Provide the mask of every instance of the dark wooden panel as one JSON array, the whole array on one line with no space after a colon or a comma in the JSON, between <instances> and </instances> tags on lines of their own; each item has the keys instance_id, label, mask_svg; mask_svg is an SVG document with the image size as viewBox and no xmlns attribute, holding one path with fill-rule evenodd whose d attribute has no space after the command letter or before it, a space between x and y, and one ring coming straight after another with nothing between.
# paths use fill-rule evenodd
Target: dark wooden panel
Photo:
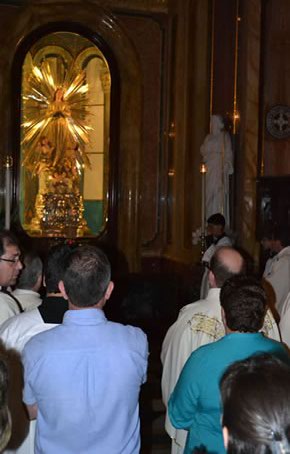
<instances>
[{"instance_id":1,"label":"dark wooden panel","mask_svg":"<svg viewBox=\"0 0 290 454\"><path fill-rule=\"evenodd\" d=\"M290 174L290 139L285 140L276 139L266 132L265 125L265 121L266 115L270 107L277 104L281 104L290 106L290 61L289 57L290 51L289 27L290 21L290 2L287 0L268 0L265 5L265 12L263 28L264 29L262 50L264 87L263 85L263 100L264 122L263 126L264 166L264 176L276 176Z\"/></svg>"},{"instance_id":2,"label":"dark wooden panel","mask_svg":"<svg viewBox=\"0 0 290 454\"><path fill-rule=\"evenodd\" d=\"M214 3L214 8L213 12L214 16L213 57L213 98L212 113L225 116L233 113L234 88L235 72L235 42L236 20L236 0L216 0Z\"/></svg>"},{"instance_id":3,"label":"dark wooden panel","mask_svg":"<svg viewBox=\"0 0 290 454\"><path fill-rule=\"evenodd\" d=\"M265 227L271 226L290 226L290 177L266 177L259 179L257 186L257 192L258 196L257 201L257 238L261 240Z\"/></svg>"}]
</instances>

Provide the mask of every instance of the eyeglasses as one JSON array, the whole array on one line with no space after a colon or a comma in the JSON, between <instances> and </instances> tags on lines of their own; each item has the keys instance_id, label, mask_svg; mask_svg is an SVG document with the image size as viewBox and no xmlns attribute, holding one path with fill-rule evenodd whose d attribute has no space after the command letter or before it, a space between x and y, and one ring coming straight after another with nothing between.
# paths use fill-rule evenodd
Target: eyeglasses
<instances>
[{"instance_id":1,"label":"eyeglasses","mask_svg":"<svg viewBox=\"0 0 290 454\"><path fill-rule=\"evenodd\" d=\"M0 257L0 261L3 261L16 264L17 263L21 260L20 257L16 257L12 259L7 259Z\"/></svg>"}]
</instances>

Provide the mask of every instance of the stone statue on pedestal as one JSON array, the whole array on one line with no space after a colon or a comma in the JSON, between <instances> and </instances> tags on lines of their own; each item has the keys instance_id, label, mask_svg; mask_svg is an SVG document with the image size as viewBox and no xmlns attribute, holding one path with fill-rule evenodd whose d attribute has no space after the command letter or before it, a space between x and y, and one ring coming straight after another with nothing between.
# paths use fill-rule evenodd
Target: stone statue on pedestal
<instances>
[{"instance_id":1,"label":"stone statue on pedestal","mask_svg":"<svg viewBox=\"0 0 290 454\"><path fill-rule=\"evenodd\" d=\"M229 176L234 173L233 162L233 154L231 140L229 133L224 130L224 125L222 117L218 115L211 115L210 133L206 137L201 147L200 151L207 168L206 179L206 220L214 213L222 213L225 218L227 227L230 225L229 182Z\"/></svg>"}]
</instances>

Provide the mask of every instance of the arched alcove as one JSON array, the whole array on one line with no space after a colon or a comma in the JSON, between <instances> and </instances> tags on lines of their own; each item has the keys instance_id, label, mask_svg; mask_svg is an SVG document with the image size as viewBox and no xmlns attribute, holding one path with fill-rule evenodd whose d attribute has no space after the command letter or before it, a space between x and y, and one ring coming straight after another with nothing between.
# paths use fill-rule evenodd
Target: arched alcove
<instances>
[{"instance_id":1,"label":"arched alcove","mask_svg":"<svg viewBox=\"0 0 290 454\"><path fill-rule=\"evenodd\" d=\"M110 171L109 149L111 74L109 65L103 53L95 43L78 33L63 31L56 31L39 37L30 47L24 56L22 65L21 90L19 176L19 217L22 228L31 236L42 237L69 237L99 236L107 229L109 196L111 189L108 178Z\"/></svg>"},{"instance_id":2,"label":"arched alcove","mask_svg":"<svg viewBox=\"0 0 290 454\"><path fill-rule=\"evenodd\" d=\"M104 176L109 182L108 227L105 232L108 242L114 243L126 258L130 270L134 271L138 269L140 257L140 246L138 238L138 230L139 218L138 211L141 133L141 89L142 83L138 61L133 46L114 18L93 2L84 3L76 1L66 2L44 1L40 2L32 2L13 17L9 39L0 35L4 44L0 52L0 86L4 94L0 102L1 144L3 154L12 154L14 159L13 175L14 191L13 207L19 211L20 189L20 145L21 141L19 115L21 111L21 98L17 90L20 75L21 59L28 51L37 36L61 31L66 32L77 33L94 41L99 39L102 51L110 63L114 62L117 85L112 83L110 131L110 157L112 165L109 166L109 175Z\"/></svg>"}]
</instances>

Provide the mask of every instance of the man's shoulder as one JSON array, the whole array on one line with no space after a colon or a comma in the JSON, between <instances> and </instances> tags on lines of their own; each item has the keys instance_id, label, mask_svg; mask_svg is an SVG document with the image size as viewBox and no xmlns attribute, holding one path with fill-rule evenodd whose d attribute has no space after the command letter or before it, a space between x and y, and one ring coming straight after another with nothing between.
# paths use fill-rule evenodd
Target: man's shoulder
<instances>
[{"instance_id":1,"label":"man's shoulder","mask_svg":"<svg viewBox=\"0 0 290 454\"><path fill-rule=\"evenodd\" d=\"M58 329L59 329L60 325L52 325L43 323L43 325L47 325L52 327L50 328L52 329L42 330L34 335L27 343L25 347L26 348L31 350L35 350L39 349L44 351L44 350L48 345L48 349L52 339L56 337L54 331Z\"/></svg>"},{"instance_id":2,"label":"man's shoulder","mask_svg":"<svg viewBox=\"0 0 290 454\"><path fill-rule=\"evenodd\" d=\"M233 241L229 236L225 235L217 242L216 247L225 246L231 246L233 245Z\"/></svg>"},{"instance_id":3,"label":"man's shoulder","mask_svg":"<svg viewBox=\"0 0 290 454\"><path fill-rule=\"evenodd\" d=\"M288 257L286 258L290 259L290 246L286 246L286 247L282 249L282 251L277 255L279 256L280 254L280 257Z\"/></svg>"},{"instance_id":4,"label":"man's shoulder","mask_svg":"<svg viewBox=\"0 0 290 454\"><path fill-rule=\"evenodd\" d=\"M52 327L51 329L43 331L35 335L27 344L27 349L37 351L39 352L47 350L48 353L59 349L61 350L64 343L66 344L65 348L71 340L74 345L82 334L80 331L78 334L77 325L73 331L66 325L63 323ZM127 342L133 348L138 349L138 347L147 345L147 336L140 328L129 325L124 325L119 323L107 321L107 323L103 324L103 328L107 333L106 338L115 340L121 348L120 342ZM96 325L96 333L98 329L98 325ZM91 330L90 336L92 336L92 332Z\"/></svg>"},{"instance_id":5,"label":"man's shoulder","mask_svg":"<svg viewBox=\"0 0 290 454\"><path fill-rule=\"evenodd\" d=\"M0 291L0 303L6 305L12 306L16 305L15 301L14 300L8 293L3 293L5 292ZM1 307L0 305L0 309L1 311Z\"/></svg>"},{"instance_id":6,"label":"man's shoulder","mask_svg":"<svg viewBox=\"0 0 290 454\"><path fill-rule=\"evenodd\" d=\"M23 289L17 288L11 292L12 294L16 296L27 295L40 296L39 293L35 292L35 291L28 289Z\"/></svg>"},{"instance_id":7,"label":"man's shoulder","mask_svg":"<svg viewBox=\"0 0 290 454\"><path fill-rule=\"evenodd\" d=\"M219 289L210 289L208 297L205 299L199 300L195 302L185 306L181 309L178 317L175 323L180 323L185 317L188 323L194 322L194 321L202 319L207 319L212 318L221 321L221 312L219 296Z\"/></svg>"},{"instance_id":8,"label":"man's shoulder","mask_svg":"<svg viewBox=\"0 0 290 454\"><path fill-rule=\"evenodd\" d=\"M208 357L211 360L218 357L220 352L224 352L225 337L227 336L223 335L224 336L218 339L213 342L208 343L204 345L199 346L196 350L193 351L190 357L190 361L193 362L198 361L200 364L207 361Z\"/></svg>"},{"instance_id":9,"label":"man's shoulder","mask_svg":"<svg viewBox=\"0 0 290 454\"><path fill-rule=\"evenodd\" d=\"M34 336L46 330L50 329L53 325L44 323L37 309L36 309L12 317L2 324L0 330L0 338L8 348L14 348L20 351L22 351L26 343Z\"/></svg>"},{"instance_id":10,"label":"man's shoulder","mask_svg":"<svg viewBox=\"0 0 290 454\"><path fill-rule=\"evenodd\" d=\"M18 314L19 314L19 308L13 298L7 294L2 292L0 292L0 326L7 320L12 317Z\"/></svg>"},{"instance_id":11,"label":"man's shoulder","mask_svg":"<svg viewBox=\"0 0 290 454\"><path fill-rule=\"evenodd\" d=\"M119 331L125 335L129 336L130 337L137 337L146 338L146 334L144 332L141 328L130 325L114 322L109 320L107 325L108 325L112 331Z\"/></svg>"},{"instance_id":12,"label":"man's shoulder","mask_svg":"<svg viewBox=\"0 0 290 454\"><path fill-rule=\"evenodd\" d=\"M286 360L289 364L290 362L289 351L287 347L284 343L279 341L275 339L270 338L266 336L261 333L261 337L259 341L260 348L261 352L263 351L276 355L282 360Z\"/></svg>"},{"instance_id":13,"label":"man's shoulder","mask_svg":"<svg viewBox=\"0 0 290 454\"><path fill-rule=\"evenodd\" d=\"M13 329L17 327L18 326L24 325L32 323L33 325L36 321L40 321L41 319L39 312L37 309L33 309L33 310L19 314L17 314L7 320L1 325L0 330L0 335L7 329Z\"/></svg>"},{"instance_id":14,"label":"man's shoulder","mask_svg":"<svg viewBox=\"0 0 290 454\"><path fill-rule=\"evenodd\" d=\"M272 262L275 267L276 264L276 266L280 265L281 266L287 263L290 263L290 246L288 246L283 249L276 255L272 258Z\"/></svg>"}]
</instances>

